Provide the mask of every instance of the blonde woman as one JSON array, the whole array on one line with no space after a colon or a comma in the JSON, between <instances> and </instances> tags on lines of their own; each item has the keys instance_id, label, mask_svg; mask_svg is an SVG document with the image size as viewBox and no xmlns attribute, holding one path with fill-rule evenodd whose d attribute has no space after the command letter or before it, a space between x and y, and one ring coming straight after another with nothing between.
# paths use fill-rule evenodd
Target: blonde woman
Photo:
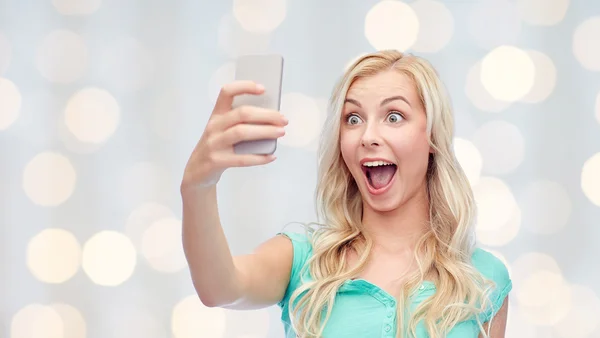
<instances>
[{"instance_id":1,"label":"blonde woman","mask_svg":"<svg viewBox=\"0 0 600 338\"><path fill-rule=\"evenodd\" d=\"M453 118L449 99L435 70L424 59L394 51L382 51L361 57L346 72L335 88L319 151L319 171L316 200L321 222L304 233L285 232L268 240L249 255L232 257L219 220L215 184L227 167L262 165L274 160L273 156L233 154L232 145L243 140L282 137L287 120L278 112L250 107L230 109L235 95L262 93L260 85L248 82L231 83L222 89L207 127L186 167L182 183L184 246L195 288L204 305L240 309L258 308L279 304L287 337L396 337L501 338L505 336L508 296L512 286L506 267L491 254L475 246L473 233L475 206L470 186L452 151Z\"/></svg>"}]
</instances>

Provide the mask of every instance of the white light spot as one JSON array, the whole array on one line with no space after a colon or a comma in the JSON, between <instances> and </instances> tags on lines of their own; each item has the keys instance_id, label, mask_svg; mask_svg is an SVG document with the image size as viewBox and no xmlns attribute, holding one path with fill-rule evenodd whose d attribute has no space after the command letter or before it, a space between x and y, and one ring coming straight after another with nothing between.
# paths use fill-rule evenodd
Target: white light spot
<instances>
[{"instance_id":1,"label":"white light spot","mask_svg":"<svg viewBox=\"0 0 600 338\"><path fill-rule=\"evenodd\" d=\"M443 2L430 0L418 0L410 4L418 17L419 27L417 39L415 43L411 48L418 52L434 53L439 51L445 47L449 42L454 32L454 19L449 9L445 6Z\"/></svg>"},{"instance_id":2,"label":"white light spot","mask_svg":"<svg viewBox=\"0 0 600 338\"><path fill-rule=\"evenodd\" d=\"M12 49L9 41L1 31L0 34L0 75L2 75L8 68L10 64L11 60Z\"/></svg>"},{"instance_id":3,"label":"white light spot","mask_svg":"<svg viewBox=\"0 0 600 338\"><path fill-rule=\"evenodd\" d=\"M106 141L116 130L120 119L120 109L118 103L110 93L105 90L97 88L85 88L75 93L68 101L65 111L65 124L71 133L78 139L83 142L94 143L98 144Z\"/></svg>"},{"instance_id":4,"label":"white light spot","mask_svg":"<svg viewBox=\"0 0 600 338\"><path fill-rule=\"evenodd\" d=\"M472 186L476 184L480 178L482 167L482 158L480 153L473 143L467 140L459 138L454 138L454 149L455 155L463 170L468 178L469 182Z\"/></svg>"},{"instance_id":5,"label":"white light spot","mask_svg":"<svg viewBox=\"0 0 600 338\"><path fill-rule=\"evenodd\" d=\"M232 15L228 13L220 21L218 29L218 45L221 50L225 52L228 57L235 58L242 55L247 55L262 54L269 51L270 35L250 32L244 29L240 24Z\"/></svg>"},{"instance_id":6,"label":"white light spot","mask_svg":"<svg viewBox=\"0 0 600 338\"><path fill-rule=\"evenodd\" d=\"M93 236L85 243L83 248L82 265L83 269L88 276L94 283L105 286L116 286L121 284L131 277L134 271L136 263L136 252L131 242L125 235L112 231L101 231Z\"/></svg>"},{"instance_id":7,"label":"white light spot","mask_svg":"<svg viewBox=\"0 0 600 338\"><path fill-rule=\"evenodd\" d=\"M400 1L392 0L383 0L374 5L368 12L365 19L365 35L369 43L377 50L392 49L404 51L410 48L417 40L419 29L419 20L414 10L408 5Z\"/></svg>"},{"instance_id":8,"label":"white light spot","mask_svg":"<svg viewBox=\"0 0 600 338\"><path fill-rule=\"evenodd\" d=\"M505 101L514 101L519 99L529 93L533 86L535 78L535 66L530 56L524 51L515 47L509 46L502 46L496 48L487 54L482 61L481 66L481 83L494 99Z\"/></svg>"},{"instance_id":9,"label":"white light spot","mask_svg":"<svg viewBox=\"0 0 600 338\"><path fill-rule=\"evenodd\" d=\"M554 25L560 22L564 19L569 4L569 0L517 0L517 8L523 21L531 25L548 26Z\"/></svg>"},{"instance_id":10,"label":"white light spot","mask_svg":"<svg viewBox=\"0 0 600 338\"><path fill-rule=\"evenodd\" d=\"M529 230L537 234L552 234L557 232L566 226L572 210L572 205L567 191L559 184L555 182L541 180L529 183L525 189L520 205L523 206L524 225Z\"/></svg>"},{"instance_id":11,"label":"white light spot","mask_svg":"<svg viewBox=\"0 0 600 338\"><path fill-rule=\"evenodd\" d=\"M15 84L9 80L4 78L0 78L0 131L9 128L18 118L20 113L22 101L21 95Z\"/></svg>"},{"instance_id":12,"label":"white light spot","mask_svg":"<svg viewBox=\"0 0 600 338\"><path fill-rule=\"evenodd\" d=\"M35 156L26 166L23 173L23 188L28 197L37 205L50 207L57 206L65 202L72 194L74 190L76 182L76 172L68 158L61 154L50 152L44 152Z\"/></svg>"},{"instance_id":13,"label":"white light spot","mask_svg":"<svg viewBox=\"0 0 600 338\"><path fill-rule=\"evenodd\" d=\"M300 93L287 93L282 96L281 111L290 121L286 129L286 135L279 139L282 144L293 147L303 147L308 145L313 139L317 137L321 128L321 123L324 119L320 116L321 112L316 101L310 97Z\"/></svg>"},{"instance_id":14,"label":"white light spot","mask_svg":"<svg viewBox=\"0 0 600 338\"><path fill-rule=\"evenodd\" d=\"M216 102L222 87L226 84L233 82L235 78L236 67L234 62L230 62L223 65L216 70L210 78L208 86L209 91L208 94L208 98L213 106Z\"/></svg>"},{"instance_id":15,"label":"white light spot","mask_svg":"<svg viewBox=\"0 0 600 338\"><path fill-rule=\"evenodd\" d=\"M233 5L233 12L234 16L245 30L256 33L269 33L278 27L283 21L286 15L286 0L234 0Z\"/></svg>"},{"instance_id":16,"label":"white light spot","mask_svg":"<svg viewBox=\"0 0 600 338\"><path fill-rule=\"evenodd\" d=\"M593 337L594 331L600 328L600 317L597 315L600 314L600 300L597 294L591 288L580 285L572 285L570 291L572 298L573 305L565 317L555 325L555 329L559 336L565 338L580 338Z\"/></svg>"},{"instance_id":17,"label":"white light spot","mask_svg":"<svg viewBox=\"0 0 600 338\"><path fill-rule=\"evenodd\" d=\"M54 6L60 14L67 15L88 15L93 13L98 10L101 4L102 0L53 0L52 2Z\"/></svg>"},{"instance_id":18,"label":"white light spot","mask_svg":"<svg viewBox=\"0 0 600 338\"><path fill-rule=\"evenodd\" d=\"M134 209L127 219L125 227L125 232L132 242L138 251L142 251L142 238L145 231L155 222L161 219L175 217L173 211L166 206L153 202L149 202L141 205Z\"/></svg>"},{"instance_id":19,"label":"white light spot","mask_svg":"<svg viewBox=\"0 0 600 338\"><path fill-rule=\"evenodd\" d=\"M60 314L51 307L38 304L31 304L19 310L12 318L10 330L11 338L64 338L64 327Z\"/></svg>"},{"instance_id":20,"label":"white light spot","mask_svg":"<svg viewBox=\"0 0 600 338\"><path fill-rule=\"evenodd\" d=\"M477 207L476 229L478 240L485 245L494 246L500 246L506 244L515 238L519 231L521 220L521 213L512 193L506 184L499 179L491 177L481 177L478 182L473 188L474 197Z\"/></svg>"},{"instance_id":21,"label":"white light spot","mask_svg":"<svg viewBox=\"0 0 600 338\"><path fill-rule=\"evenodd\" d=\"M515 294L523 315L536 325L552 325L564 318L571 308L572 304L570 288L561 274L549 271L538 270L529 274L522 282L523 283Z\"/></svg>"},{"instance_id":22,"label":"white light spot","mask_svg":"<svg viewBox=\"0 0 600 338\"><path fill-rule=\"evenodd\" d=\"M182 221L176 218L164 218L155 222L147 229L142 238L142 253L152 268L160 272L171 273L177 272L183 269L187 266L187 262L182 245Z\"/></svg>"},{"instance_id":23,"label":"white light spot","mask_svg":"<svg viewBox=\"0 0 600 338\"><path fill-rule=\"evenodd\" d=\"M467 96L474 106L483 111L498 113L504 110L510 106L512 102L499 100L492 97L484 87L481 81L481 62L478 62L469 69L466 81L465 92Z\"/></svg>"},{"instance_id":24,"label":"white light spot","mask_svg":"<svg viewBox=\"0 0 600 338\"><path fill-rule=\"evenodd\" d=\"M85 338L87 329L86 328L86 323L81 313L74 307L70 305L60 303L56 303L49 306L56 311L60 316L62 320L63 324L64 332L63 338Z\"/></svg>"},{"instance_id":25,"label":"white light spot","mask_svg":"<svg viewBox=\"0 0 600 338\"><path fill-rule=\"evenodd\" d=\"M600 153L597 153L591 157L584 163L581 176L581 186L584 193L589 200L595 205L600 206Z\"/></svg>"},{"instance_id":26,"label":"white light spot","mask_svg":"<svg viewBox=\"0 0 600 338\"><path fill-rule=\"evenodd\" d=\"M225 311L220 308L209 308L204 306L200 301L197 295L193 295L185 298L178 303L174 308L172 314L172 331L175 338L194 338L198 337L198 333L202 333L203 336L219 338L224 336L226 325L226 318Z\"/></svg>"},{"instance_id":27,"label":"white light spot","mask_svg":"<svg viewBox=\"0 0 600 338\"><path fill-rule=\"evenodd\" d=\"M478 45L484 48L489 49L508 44L513 44L517 42L522 26L520 18L515 3L505 0L485 0L479 1L473 6L468 19L468 29Z\"/></svg>"},{"instance_id":28,"label":"white light spot","mask_svg":"<svg viewBox=\"0 0 600 338\"><path fill-rule=\"evenodd\" d=\"M155 64L150 52L135 38L131 37L122 37L118 39L101 54L100 64L97 70L102 78L109 83L111 89L113 88L121 92L127 93L141 89L148 85L154 76Z\"/></svg>"},{"instance_id":29,"label":"white light spot","mask_svg":"<svg viewBox=\"0 0 600 338\"><path fill-rule=\"evenodd\" d=\"M81 78L86 70L88 63L88 52L83 38L76 33L66 30L55 30L47 35L38 49L36 57L36 65L42 76L51 82L62 83L71 83Z\"/></svg>"},{"instance_id":30,"label":"white light spot","mask_svg":"<svg viewBox=\"0 0 600 338\"><path fill-rule=\"evenodd\" d=\"M79 243L73 234L63 229L45 229L33 237L29 242L27 248L27 265L32 274L40 281L48 283L62 283L68 280L74 276L79 268L81 260L81 248Z\"/></svg>"},{"instance_id":31,"label":"white light spot","mask_svg":"<svg viewBox=\"0 0 600 338\"><path fill-rule=\"evenodd\" d=\"M531 50L526 52L533 62L535 69L535 77L533 85L529 92L525 96L521 98L522 101L530 103L538 103L547 99L554 89L556 84L556 69L552 60L546 55L540 52Z\"/></svg>"},{"instance_id":32,"label":"white light spot","mask_svg":"<svg viewBox=\"0 0 600 338\"><path fill-rule=\"evenodd\" d=\"M600 71L600 33L600 16L596 16L586 20L577 26L573 38L573 52L576 58L585 69L592 71Z\"/></svg>"},{"instance_id":33,"label":"white light spot","mask_svg":"<svg viewBox=\"0 0 600 338\"><path fill-rule=\"evenodd\" d=\"M525 149L523 136L517 127L505 121L497 120L488 122L479 128L475 133L473 137L473 142L481 153L483 160L483 172L494 175L511 173L520 165L524 158Z\"/></svg>"},{"instance_id":34,"label":"white light spot","mask_svg":"<svg viewBox=\"0 0 600 338\"><path fill-rule=\"evenodd\" d=\"M140 162L135 164L126 170L123 177L121 186L123 190L122 197L123 201L127 206L138 205L145 202L150 202L160 200L171 193L172 186L169 182L168 172L163 167L151 162Z\"/></svg>"}]
</instances>

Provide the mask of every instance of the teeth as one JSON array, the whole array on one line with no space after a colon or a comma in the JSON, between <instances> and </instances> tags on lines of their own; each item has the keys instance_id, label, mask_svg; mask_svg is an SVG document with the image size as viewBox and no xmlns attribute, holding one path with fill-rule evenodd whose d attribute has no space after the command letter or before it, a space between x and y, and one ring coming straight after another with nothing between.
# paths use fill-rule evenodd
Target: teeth
<instances>
[{"instance_id":1,"label":"teeth","mask_svg":"<svg viewBox=\"0 0 600 338\"><path fill-rule=\"evenodd\" d=\"M367 162L363 163L364 166L371 167L380 166L389 165L393 165L393 163L382 161L370 161L372 162Z\"/></svg>"}]
</instances>

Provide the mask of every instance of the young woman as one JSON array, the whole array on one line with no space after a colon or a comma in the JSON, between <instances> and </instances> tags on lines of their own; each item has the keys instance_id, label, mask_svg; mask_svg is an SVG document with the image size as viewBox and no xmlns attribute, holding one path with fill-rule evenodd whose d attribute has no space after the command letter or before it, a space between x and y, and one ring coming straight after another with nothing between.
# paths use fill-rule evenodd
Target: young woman
<instances>
[{"instance_id":1,"label":"young woman","mask_svg":"<svg viewBox=\"0 0 600 338\"><path fill-rule=\"evenodd\" d=\"M274 156L233 154L232 146L238 141L281 137L287 121L279 112L250 107L230 108L235 95L262 93L261 85L248 82L237 82L226 85L221 91L210 120L186 167L182 183L184 245L194 285L204 305L241 309L280 305L287 337L394 337L503 338L505 334L508 294L512 286L506 267L491 254L475 246L473 225L475 206L471 188L452 151L453 118L449 99L435 70L424 59L394 51L382 51L361 57L346 72L335 89L320 145L317 205L321 222L304 233L283 233L263 243L250 255L232 257L219 220L215 185L227 167L261 165L274 161Z\"/></svg>"}]
</instances>

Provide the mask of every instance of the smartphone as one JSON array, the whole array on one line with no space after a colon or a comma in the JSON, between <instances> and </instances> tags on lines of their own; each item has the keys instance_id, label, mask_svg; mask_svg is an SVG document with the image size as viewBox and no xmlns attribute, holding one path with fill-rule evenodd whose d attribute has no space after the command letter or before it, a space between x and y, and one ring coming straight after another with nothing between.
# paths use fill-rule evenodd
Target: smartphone
<instances>
[{"instance_id":1,"label":"smartphone","mask_svg":"<svg viewBox=\"0 0 600 338\"><path fill-rule=\"evenodd\" d=\"M266 87L262 95L251 95L247 94L236 96L233 102L233 108L245 105L249 105L278 111L280 109L281 95L281 89L283 73L283 57L280 55L247 55L239 57L236 61L235 80L251 80ZM234 152L240 154L273 154L277 146L277 139L263 139L265 140L244 141L234 145Z\"/></svg>"}]
</instances>

